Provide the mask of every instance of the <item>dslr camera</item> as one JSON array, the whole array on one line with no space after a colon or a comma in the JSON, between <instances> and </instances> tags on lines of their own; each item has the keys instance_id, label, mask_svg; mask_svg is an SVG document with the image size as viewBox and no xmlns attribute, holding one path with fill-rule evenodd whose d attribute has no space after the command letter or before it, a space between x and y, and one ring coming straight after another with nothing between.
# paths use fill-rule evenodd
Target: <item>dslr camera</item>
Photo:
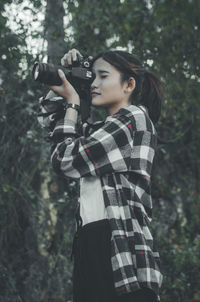
<instances>
[{"instance_id":1,"label":"dslr camera","mask_svg":"<svg viewBox=\"0 0 200 302\"><path fill-rule=\"evenodd\" d=\"M39 82L50 86L53 85L61 85L62 82L58 74L58 69L61 69L64 73L67 79L75 89L79 95L81 102L80 108L81 118L83 122L89 117L90 113L91 100L90 87L96 75L91 71L91 63L88 58L82 58L77 61L73 62L70 67L65 67L57 65L38 62L34 64L32 72L34 80ZM51 109L49 114L55 113L55 115L58 118L64 117L66 109L66 102L63 98L62 102L54 102L50 105ZM43 102L47 106L49 101L44 99Z\"/></svg>"}]
</instances>

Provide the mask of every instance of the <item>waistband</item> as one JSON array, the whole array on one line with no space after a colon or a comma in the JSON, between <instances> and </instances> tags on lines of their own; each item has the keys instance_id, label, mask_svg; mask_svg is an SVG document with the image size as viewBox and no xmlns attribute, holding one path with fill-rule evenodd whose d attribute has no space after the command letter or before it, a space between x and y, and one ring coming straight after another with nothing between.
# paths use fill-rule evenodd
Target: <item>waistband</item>
<instances>
[{"instance_id":1,"label":"waistband","mask_svg":"<svg viewBox=\"0 0 200 302\"><path fill-rule=\"evenodd\" d=\"M72 245L71 256L71 261L73 258L75 250L75 245L76 247L79 241L78 238L84 236L84 233L86 233L90 230L98 229L99 228L103 228L103 227L107 229L108 230L110 230L109 220L107 219L104 219L100 220L85 224L85 225L78 226L78 228L74 236Z\"/></svg>"},{"instance_id":2,"label":"waistband","mask_svg":"<svg viewBox=\"0 0 200 302\"><path fill-rule=\"evenodd\" d=\"M80 215L80 203L79 203L75 214L76 224L76 232L75 234L79 233L80 231L83 232L88 229L98 227L102 225L109 224L109 220L107 218L92 222L88 223L84 225L83 226L83 221L81 216Z\"/></svg>"},{"instance_id":3,"label":"waistband","mask_svg":"<svg viewBox=\"0 0 200 302\"><path fill-rule=\"evenodd\" d=\"M88 230L88 229L92 229L103 226L109 225L109 220L107 219L104 219L100 220L88 223L78 228L80 229L77 231L81 232L84 232Z\"/></svg>"},{"instance_id":4,"label":"waistband","mask_svg":"<svg viewBox=\"0 0 200 302\"><path fill-rule=\"evenodd\" d=\"M83 221L80 215L80 202L77 207L75 215L76 225L76 231L74 235L72 246L71 259L72 260L74 252L75 244L75 243L80 235L83 234L88 231L88 230L97 228L102 227L109 227L109 220L107 219L103 219L96 221L88 223L84 225L83 226Z\"/></svg>"}]
</instances>

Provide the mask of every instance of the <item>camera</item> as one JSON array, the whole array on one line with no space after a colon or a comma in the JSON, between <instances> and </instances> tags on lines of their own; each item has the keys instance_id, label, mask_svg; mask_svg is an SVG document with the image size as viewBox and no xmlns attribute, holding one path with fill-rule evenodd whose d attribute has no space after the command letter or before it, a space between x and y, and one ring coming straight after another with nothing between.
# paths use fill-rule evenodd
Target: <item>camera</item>
<instances>
[{"instance_id":1,"label":"camera","mask_svg":"<svg viewBox=\"0 0 200 302\"><path fill-rule=\"evenodd\" d=\"M75 89L79 95L81 100L81 104L80 108L81 116L82 121L85 121L89 117L90 113L91 100L90 87L96 75L91 71L91 63L88 58L82 58L77 61L73 62L70 67L65 67L48 63L36 62L33 67L32 73L34 80L39 82L50 86L53 85L58 85L58 86L62 84L62 80L60 78L58 74L58 69L61 69L64 73L67 79ZM57 109L55 103L55 114ZM62 108L59 104L58 109ZM66 103L65 99L62 101ZM64 111L63 114L64 117Z\"/></svg>"}]
</instances>

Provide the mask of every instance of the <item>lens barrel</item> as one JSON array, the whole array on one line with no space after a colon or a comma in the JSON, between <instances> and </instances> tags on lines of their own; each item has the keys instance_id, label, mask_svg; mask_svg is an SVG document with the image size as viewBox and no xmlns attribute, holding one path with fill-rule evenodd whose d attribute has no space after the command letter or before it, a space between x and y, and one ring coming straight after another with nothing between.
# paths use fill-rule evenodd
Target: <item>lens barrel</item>
<instances>
[{"instance_id":1,"label":"lens barrel","mask_svg":"<svg viewBox=\"0 0 200 302\"><path fill-rule=\"evenodd\" d=\"M35 80L47 85L61 85L62 83L62 82L58 74L58 69L62 69L66 77L68 76L71 71L68 69L61 66L51 64L47 64L38 62L36 62L33 67L33 69L32 73Z\"/></svg>"},{"instance_id":2,"label":"lens barrel","mask_svg":"<svg viewBox=\"0 0 200 302\"><path fill-rule=\"evenodd\" d=\"M80 110L82 122L86 121L90 114L91 99L90 88L91 84L94 80L95 76L91 69L91 64L88 59L75 62L68 68L62 67L64 66L55 65L47 63L36 62L33 67L32 72L33 78L37 81L44 84L51 86L55 85L57 86L62 85L62 81L58 74L58 69L61 69L64 73L67 79L78 93L81 99L81 103Z\"/></svg>"}]
</instances>

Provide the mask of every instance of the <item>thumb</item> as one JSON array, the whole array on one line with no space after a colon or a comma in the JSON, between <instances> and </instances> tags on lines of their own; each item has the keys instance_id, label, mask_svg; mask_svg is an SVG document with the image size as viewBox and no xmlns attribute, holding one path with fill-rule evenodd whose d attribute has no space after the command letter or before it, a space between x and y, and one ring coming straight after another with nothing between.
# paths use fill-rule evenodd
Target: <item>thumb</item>
<instances>
[{"instance_id":1,"label":"thumb","mask_svg":"<svg viewBox=\"0 0 200 302\"><path fill-rule=\"evenodd\" d=\"M54 92L59 93L60 89L61 86L68 87L69 83L65 76L64 72L60 69L58 69L58 74L61 80L62 80L62 84L61 84L57 86L57 85L50 86L49 88L54 91Z\"/></svg>"},{"instance_id":2,"label":"thumb","mask_svg":"<svg viewBox=\"0 0 200 302\"><path fill-rule=\"evenodd\" d=\"M68 82L63 71L60 69L58 69L58 72L59 76L64 84L66 84L66 82Z\"/></svg>"}]
</instances>

